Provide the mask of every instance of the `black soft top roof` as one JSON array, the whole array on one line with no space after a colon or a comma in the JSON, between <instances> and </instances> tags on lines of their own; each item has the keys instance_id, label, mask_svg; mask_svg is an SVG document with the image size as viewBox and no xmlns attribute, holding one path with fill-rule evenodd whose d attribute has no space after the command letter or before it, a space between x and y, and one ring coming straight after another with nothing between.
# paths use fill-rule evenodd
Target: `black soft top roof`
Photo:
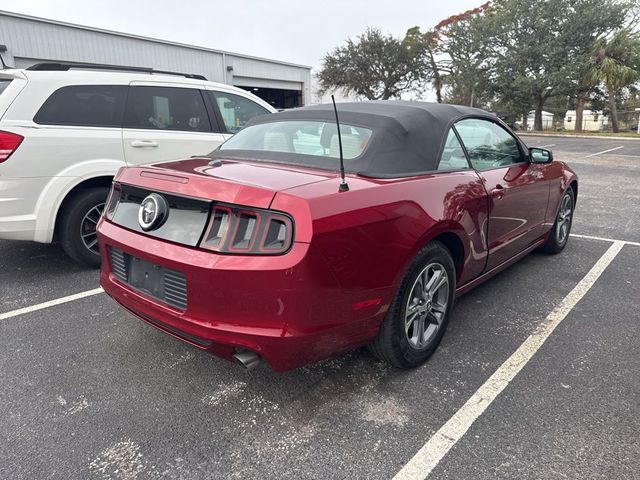
<instances>
[{"instance_id":1,"label":"black soft top roof","mask_svg":"<svg viewBox=\"0 0 640 480\"><path fill-rule=\"evenodd\" d=\"M497 117L491 113L475 108L444 104L406 101L369 101L337 104L340 123L369 128L374 132L362 157L348 161L347 170L369 176L409 176L435 170L443 146L451 124L460 119L467 117L477 117L486 118L496 121ZM248 122L247 126L289 120L316 120L326 122L336 122L332 104L320 104L257 117Z\"/></svg>"}]
</instances>

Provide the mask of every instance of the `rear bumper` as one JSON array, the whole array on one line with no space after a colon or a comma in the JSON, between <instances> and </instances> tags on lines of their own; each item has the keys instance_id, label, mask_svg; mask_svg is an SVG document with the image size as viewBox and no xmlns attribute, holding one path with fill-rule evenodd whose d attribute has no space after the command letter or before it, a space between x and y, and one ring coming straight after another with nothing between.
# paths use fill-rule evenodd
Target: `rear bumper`
<instances>
[{"instance_id":1,"label":"rear bumper","mask_svg":"<svg viewBox=\"0 0 640 480\"><path fill-rule=\"evenodd\" d=\"M34 215L24 215L22 216L10 216L0 217L0 239L7 240L15 240L34 241L38 236L36 232L36 219Z\"/></svg>"},{"instance_id":2,"label":"rear bumper","mask_svg":"<svg viewBox=\"0 0 640 480\"><path fill-rule=\"evenodd\" d=\"M224 255L169 243L132 232L102 220L98 228L103 259L100 280L103 289L126 309L148 323L180 339L220 357L230 360L237 348L252 350L262 357L277 371L287 370L340 353L371 341L384 315L383 301L369 308L354 310L353 301L362 301L362 296L343 293L321 257L315 253L311 244L296 243L286 255L268 257ZM136 257L184 273L187 284L187 308L181 311L140 293L116 279L111 272L108 248L116 248Z\"/></svg>"},{"instance_id":3,"label":"rear bumper","mask_svg":"<svg viewBox=\"0 0 640 480\"><path fill-rule=\"evenodd\" d=\"M42 195L52 177L10 178L0 176L0 239L50 242L54 232L50 227L53 210L51 199L43 200Z\"/></svg>"}]
</instances>

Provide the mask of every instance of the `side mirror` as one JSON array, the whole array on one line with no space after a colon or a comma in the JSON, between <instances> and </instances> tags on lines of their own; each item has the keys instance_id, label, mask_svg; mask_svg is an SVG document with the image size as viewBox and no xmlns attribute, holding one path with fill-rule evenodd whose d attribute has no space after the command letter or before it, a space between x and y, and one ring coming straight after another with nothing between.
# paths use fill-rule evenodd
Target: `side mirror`
<instances>
[{"instance_id":1,"label":"side mirror","mask_svg":"<svg viewBox=\"0 0 640 480\"><path fill-rule=\"evenodd\" d=\"M531 147L533 148L529 148L529 158L532 163L538 163L543 164L550 163L553 159L553 153L549 150L541 148Z\"/></svg>"}]
</instances>

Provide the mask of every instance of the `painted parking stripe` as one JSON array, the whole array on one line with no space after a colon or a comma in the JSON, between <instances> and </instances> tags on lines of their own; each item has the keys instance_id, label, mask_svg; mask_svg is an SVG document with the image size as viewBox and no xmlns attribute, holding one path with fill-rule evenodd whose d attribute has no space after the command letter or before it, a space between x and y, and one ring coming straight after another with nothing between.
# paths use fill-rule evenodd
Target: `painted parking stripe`
<instances>
[{"instance_id":1,"label":"painted parking stripe","mask_svg":"<svg viewBox=\"0 0 640 480\"><path fill-rule=\"evenodd\" d=\"M624 148L624 146L621 146L613 148L607 150L595 153L588 155L585 157L583 158L588 158L606 153L618 150Z\"/></svg>"},{"instance_id":2,"label":"painted parking stripe","mask_svg":"<svg viewBox=\"0 0 640 480\"><path fill-rule=\"evenodd\" d=\"M541 145L536 148L547 148L556 146L556 144L549 144L547 145Z\"/></svg>"},{"instance_id":3,"label":"painted parking stripe","mask_svg":"<svg viewBox=\"0 0 640 480\"><path fill-rule=\"evenodd\" d=\"M10 318L40 310L54 306L74 301L80 299L103 293L103 288L98 288L86 291L63 297L49 301L4 313L0 313L0 320L4 320Z\"/></svg>"},{"instance_id":4,"label":"painted parking stripe","mask_svg":"<svg viewBox=\"0 0 640 480\"><path fill-rule=\"evenodd\" d=\"M609 238L594 236L578 234L573 234L573 233L569 235L573 237L592 240L599 241L611 242L611 243L615 242L619 242L627 245L640 246L640 242L627 241L623 240L618 240Z\"/></svg>"},{"instance_id":5,"label":"painted parking stripe","mask_svg":"<svg viewBox=\"0 0 640 480\"><path fill-rule=\"evenodd\" d=\"M615 241L585 276L571 291L538 328L492 375L469 399L427 442L416 454L395 476L393 480L424 480L464 435L472 425L529 361L561 322L584 296L625 245L624 242Z\"/></svg>"},{"instance_id":6,"label":"painted parking stripe","mask_svg":"<svg viewBox=\"0 0 640 480\"><path fill-rule=\"evenodd\" d=\"M616 156L626 158L639 158L640 156L640 155L624 154L616 154Z\"/></svg>"}]
</instances>

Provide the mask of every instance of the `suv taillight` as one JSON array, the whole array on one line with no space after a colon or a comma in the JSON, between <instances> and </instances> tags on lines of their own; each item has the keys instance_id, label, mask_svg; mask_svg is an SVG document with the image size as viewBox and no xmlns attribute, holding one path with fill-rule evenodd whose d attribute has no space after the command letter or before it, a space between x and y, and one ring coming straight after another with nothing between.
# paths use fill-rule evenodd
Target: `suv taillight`
<instances>
[{"instance_id":1,"label":"suv taillight","mask_svg":"<svg viewBox=\"0 0 640 480\"><path fill-rule=\"evenodd\" d=\"M24 137L20 135L4 131L0 131L0 164L6 160L11 156L21 143Z\"/></svg>"},{"instance_id":2,"label":"suv taillight","mask_svg":"<svg viewBox=\"0 0 640 480\"><path fill-rule=\"evenodd\" d=\"M217 204L213 208L208 226L200 247L222 253L230 253L260 255L276 255L284 253L290 248L293 240L293 222L287 215L267 210L228 205Z\"/></svg>"}]
</instances>

